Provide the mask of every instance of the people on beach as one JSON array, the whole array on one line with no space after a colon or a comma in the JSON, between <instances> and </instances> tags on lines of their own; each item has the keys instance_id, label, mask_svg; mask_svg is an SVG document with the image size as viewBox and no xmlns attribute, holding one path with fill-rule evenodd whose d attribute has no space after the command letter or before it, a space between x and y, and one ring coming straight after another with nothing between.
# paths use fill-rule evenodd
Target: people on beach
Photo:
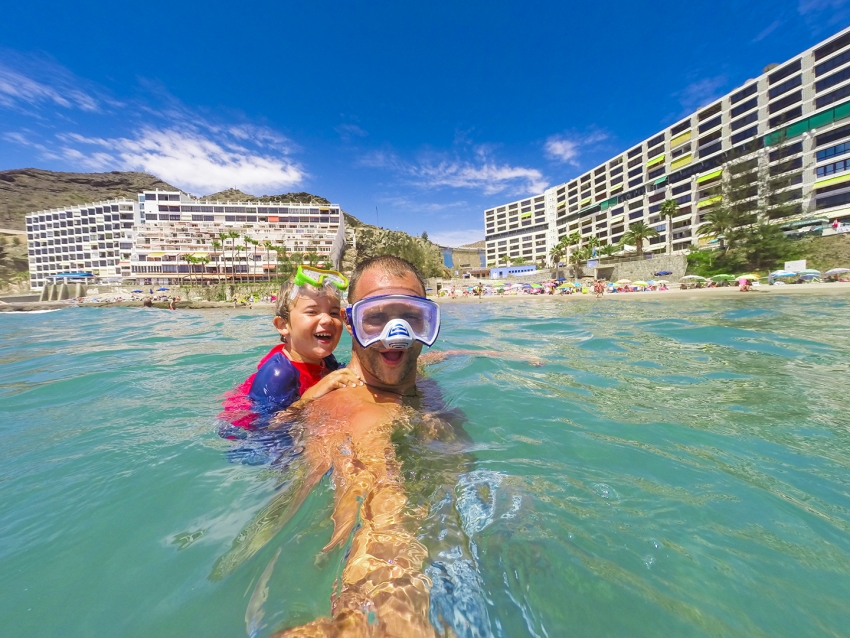
<instances>
[{"instance_id":1,"label":"people on beach","mask_svg":"<svg viewBox=\"0 0 850 638\"><path fill-rule=\"evenodd\" d=\"M277 298L276 312L272 322L281 342L269 351L256 367L258 371L250 376L224 399L224 413L219 417L231 426L222 426L221 435L227 438L240 438L244 436L237 429L250 430L259 428L276 412L288 407L300 398L307 402L345 385L361 383L359 377L352 371L341 366L332 354L342 335L341 296L348 284L347 279L338 272L299 267L294 277L282 285Z\"/></svg>"}]
</instances>

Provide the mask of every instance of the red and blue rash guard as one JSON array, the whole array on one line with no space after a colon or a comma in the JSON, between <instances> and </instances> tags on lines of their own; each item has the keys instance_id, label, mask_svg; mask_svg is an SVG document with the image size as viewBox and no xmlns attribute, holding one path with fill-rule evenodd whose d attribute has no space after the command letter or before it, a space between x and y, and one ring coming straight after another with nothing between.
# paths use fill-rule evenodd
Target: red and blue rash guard
<instances>
[{"instance_id":1,"label":"red and blue rash guard","mask_svg":"<svg viewBox=\"0 0 850 638\"><path fill-rule=\"evenodd\" d=\"M289 358L284 349L284 344L278 344L258 363L258 371L250 376L233 391L227 394L223 402L223 411L218 418L244 430L256 430L264 427L275 412L285 409L300 398L305 391L317 383L328 373L342 367L332 354L324 358L321 364L313 364L294 361ZM241 438L230 428L221 431L221 435L227 438Z\"/></svg>"}]
</instances>

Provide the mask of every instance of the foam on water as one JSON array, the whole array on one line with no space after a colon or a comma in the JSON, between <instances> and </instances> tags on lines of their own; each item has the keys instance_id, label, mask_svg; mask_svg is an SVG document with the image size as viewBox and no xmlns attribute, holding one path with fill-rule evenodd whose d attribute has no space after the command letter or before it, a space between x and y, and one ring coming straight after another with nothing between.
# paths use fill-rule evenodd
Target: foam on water
<instances>
[{"instance_id":1,"label":"foam on water","mask_svg":"<svg viewBox=\"0 0 850 638\"><path fill-rule=\"evenodd\" d=\"M428 372L472 439L460 463L421 450L411 466L411 503L428 507L420 538L429 549L433 624L466 636L840 635L847 630L845 592L850 590L850 421L846 404L850 351L847 297L772 298L624 303L535 299L531 314L526 300L444 306L444 327L437 347L532 353L546 360L543 368L493 356L448 358ZM84 308L31 316L13 316L0 323L0 560L0 611L6 635L238 635L267 633L329 614L329 597L344 560L344 548L325 556L320 550L330 537L331 483L325 479L273 541L222 581L209 580L210 571L235 538L280 489L287 468L263 464L272 448L222 440L217 434L220 395L247 376L275 341L267 316L249 313Z\"/></svg>"}]
</instances>

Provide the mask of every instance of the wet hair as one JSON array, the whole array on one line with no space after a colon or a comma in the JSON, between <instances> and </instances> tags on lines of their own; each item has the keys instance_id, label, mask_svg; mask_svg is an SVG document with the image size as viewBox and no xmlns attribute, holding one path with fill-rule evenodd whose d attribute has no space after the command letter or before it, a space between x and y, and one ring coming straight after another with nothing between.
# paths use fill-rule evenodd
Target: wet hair
<instances>
[{"instance_id":1,"label":"wet hair","mask_svg":"<svg viewBox=\"0 0 850 638\"><path fill-rule=\"evenodd\" d=\"M356 287L360 278L365 271L373 269L378 269L388 275L399 277L405 277L409 272L413 274L419 283L422 289L422 295L425 296L425 283L421 274L413 264L404 259L391 255L382 255L368 258L358 263L349 279L348 296L348 302L351 303L356 299L355 294Z\"/></svg>"},{"instance_id":2,"label":"wet hair","mask_svg":"<svg viewBox=\"0 0 850 638\"><path fill-rule=\"evenodd\" d=\"M318 288L308 284L301 286L294 284L294 278L283 283L280 288L275 309L275 315L281 317L286 323L290 323L291 310L303 290L308 289L321 295L333 296L337 298L342 302L343 298L343 293L333 286L328 284ZM281 342L286 343L286 338L282 336L280 338Z\"/></svg>"}]
</instances>

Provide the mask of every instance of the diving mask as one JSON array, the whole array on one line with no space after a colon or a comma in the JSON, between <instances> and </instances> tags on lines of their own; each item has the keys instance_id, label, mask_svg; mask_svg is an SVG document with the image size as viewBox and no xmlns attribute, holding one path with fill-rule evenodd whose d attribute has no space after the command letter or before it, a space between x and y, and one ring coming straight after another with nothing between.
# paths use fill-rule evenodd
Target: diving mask
<instances>
[{"instance_id":1,"label":"diving mask","mask_svg":"<svg viewBox=\"0 0 850 638\"><path fill-rule=\"evenodd\" d=\"M302 286L306 284L319 288L325 285L331 285L343 292L348 286L348 279L337 271L320 269L309 266L300 265L297 270L293 282L297 286Z\"/></svg>"},{"instance_id":2,"label":"diving mask","mask_svg":"<svg viewBox=\"0 0 850 638\"><path fill-rule=\"evenodd\" d=\"M403 295L385 295L361 299L346 309L347 318L354 337L360 345L365 348L379 341L387 349L409 349L416 340L430 347L436 341L440 326L440 309L436 303L423 297Z\"/></svg>"}]
</instances>

